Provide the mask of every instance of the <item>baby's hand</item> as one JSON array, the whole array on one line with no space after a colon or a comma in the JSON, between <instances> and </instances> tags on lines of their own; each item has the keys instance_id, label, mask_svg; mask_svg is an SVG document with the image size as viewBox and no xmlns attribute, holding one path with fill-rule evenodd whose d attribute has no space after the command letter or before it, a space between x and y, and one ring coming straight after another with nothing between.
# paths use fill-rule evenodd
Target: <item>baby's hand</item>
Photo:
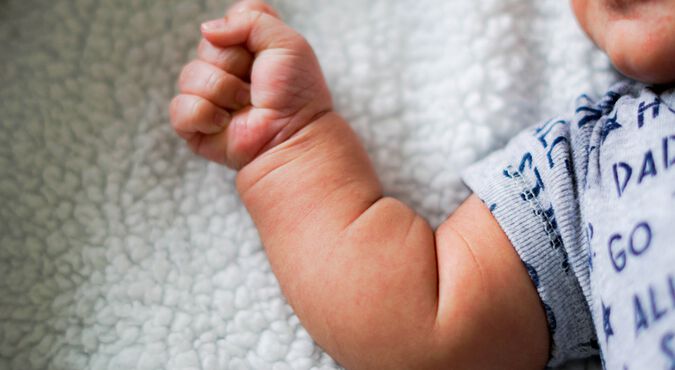
<instances>
[{"instance_id":1,"label":"baby's hand","mask_svg":"<svg viewBox=\"0 0 675 370\"><path fill-rule=\"evenodd\" d=\"M239 169L253 160L256 156L282 142L332 108L331 98L316 57L311 47L304 38L281 21L269 6L257 0L246 0L238 3L230 9L225 17L202 24L201 30L204 38L199 45L198 58L185 66L179 79L180 94L172 100L170 110L173 127L194 152L208 159Z\"/></svg>"}]
</instances>

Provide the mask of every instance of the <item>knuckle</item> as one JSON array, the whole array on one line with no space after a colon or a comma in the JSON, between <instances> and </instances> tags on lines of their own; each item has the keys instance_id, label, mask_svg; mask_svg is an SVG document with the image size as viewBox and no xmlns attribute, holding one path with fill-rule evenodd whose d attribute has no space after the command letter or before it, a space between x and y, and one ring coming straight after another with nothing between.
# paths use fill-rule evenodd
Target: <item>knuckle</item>
<instances>
[{"instance_id":1,"label":"knuckle","mask_svg":"<svg viewBox=\"0 0 675 370\"><path fill-rule=\"evenodd\" d=\"M254 28L260 25L262 19L265 15L266 14L262 12L257 10L249 10L249 11L244 14L246 14L248 18L247 20L252 24Z\"/></svg>"},{"instance_id":2,"label":"knuckle","mask_svg":"<svg viewBox=\"0 0 675 370\"><path fill-rule=\"evenodd\" d=\"M225 79L223 74L219 71L212 71L207 78L206 83L208 90L217 93L221 91L225 86Z\"/></svg>"},{"instance_id":3,"label":"knuckle","mask_svg":"<svg viewBox=\"0 0 675 370\"><path fill-rule=\"evenodd\" d=\"M205 105L205 101L199 98L193 98L192 101L190 111L190 117L193 119L199 118L202 114L204 111L206 107Z\"/></svg>"},{"instance_id":4,"label":"knuckle","mask_svg":"<svg viewBox=\"0 0 675 370\"><path fill-rule=\"evenodd\" d=\"M222 62L226 53L226 49L219 47L215 46L207 41L203 39L198 49L198 54L201 60L205 62L213 65L219 68L222 68Z\"/></svg>"},{"instance_id":5,"label":"knuckle","mask_svg":"<svg viewBox=\"0 0 675 370\"><path fill-rule=\"evenodd\" d=\"M258 3L261 10L271 16L275 17L279 17L279 15L278 13L273 7L266 3L262 2L256 2Z\"/></svg>"},{"instance_id":6,"label":"knuckle","mask_svg":"<svg viewBox=\"0 0 675 370\"><path fill-rule=\"evenodd\" d=\"M214 59L215 59L219 67L223 68L227 68L231 62L233 58L233 53L230 47L226 49L221 49L217 50L217 52Z\"/></svg>"},{"instance_id":7,"label":"knuckle","mask_svg":"<svg viewBox=\"0 0 675 370\"><path fill-rule=\"evenodd\" d=\"M238 47L231 47L219 50L219 59L225 63L230 63L237 58L239 54L238 51Z\"/></svg>"}]
</instances>

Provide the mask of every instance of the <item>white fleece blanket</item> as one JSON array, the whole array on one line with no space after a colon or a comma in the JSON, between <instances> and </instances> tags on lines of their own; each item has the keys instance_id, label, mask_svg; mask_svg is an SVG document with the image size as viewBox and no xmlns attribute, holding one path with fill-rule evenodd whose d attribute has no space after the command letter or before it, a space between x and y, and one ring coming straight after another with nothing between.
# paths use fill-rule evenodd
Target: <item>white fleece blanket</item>
<instances>
[{"instance_id":1,"label":"white fleece blanket","mask_svg":"<svg viewBox=\"0 0 675 370\"><path fill-rule=\"evenodd\" d=\"M332 369L338 366L311 341L280 293L252 223L235 192L233 172L193 156L173 133L168 122L167 106L180 68L194 55L200 21L221 15L229 0L72 0L50 1L0 0L0 323L0 369ZM601 93L613 78L606 59L578 31L565 0L279 0L274 3L289 22L304 33L316 49L332 89L338 110L351 121L370 153L387 191L408 203L438 225L468 193L457 175L462 168L500 146L518 130L565 109L579 92Z\"/></svg>"}]
</instances>

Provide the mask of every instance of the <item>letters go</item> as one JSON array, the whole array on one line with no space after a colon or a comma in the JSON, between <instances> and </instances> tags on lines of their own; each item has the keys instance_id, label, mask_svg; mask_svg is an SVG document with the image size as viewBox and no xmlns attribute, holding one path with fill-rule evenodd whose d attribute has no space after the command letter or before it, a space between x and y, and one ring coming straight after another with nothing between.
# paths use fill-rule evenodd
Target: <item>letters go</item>
<instances>
[{"instance_id":1,"label":"letters go","mask_svg":"<svg viewBox=\"0 0 675 370\"><path fill-rule=\"evenodd\" d=\"M627 244L623 241L623 236L619 233L611 235L608 244L610 259L613 266L616 272L621 272L625 268L630 256L638 257L648 250L650 246L652 238L652 232L649 224L645 222L641 222L635 226L628 237Z\"/></svg>"}]
</instances>

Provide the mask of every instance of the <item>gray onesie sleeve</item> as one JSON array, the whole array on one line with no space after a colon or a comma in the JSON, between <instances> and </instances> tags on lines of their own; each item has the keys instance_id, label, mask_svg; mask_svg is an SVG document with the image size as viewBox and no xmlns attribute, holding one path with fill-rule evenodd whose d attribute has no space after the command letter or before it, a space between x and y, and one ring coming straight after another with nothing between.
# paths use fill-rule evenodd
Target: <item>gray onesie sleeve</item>
<instances>
[{"instance_id":1,"label":"gray onesie sleeve","mask_svg":"<svg viewBox=\"0 0 675 370\"><path fill-rule=\"evenodd\" d=\"M553 119L522 132L503 149L467 169L463 175L465 182L488 206L520 256L539 294L548 322L551 341L550 366L600 352L606 369L675 369L675 89L648 87L637 83L623 82L614 86L600 99L594 100L585 95L579 97L574 116Z\"/></svg>"}]
</instances>

